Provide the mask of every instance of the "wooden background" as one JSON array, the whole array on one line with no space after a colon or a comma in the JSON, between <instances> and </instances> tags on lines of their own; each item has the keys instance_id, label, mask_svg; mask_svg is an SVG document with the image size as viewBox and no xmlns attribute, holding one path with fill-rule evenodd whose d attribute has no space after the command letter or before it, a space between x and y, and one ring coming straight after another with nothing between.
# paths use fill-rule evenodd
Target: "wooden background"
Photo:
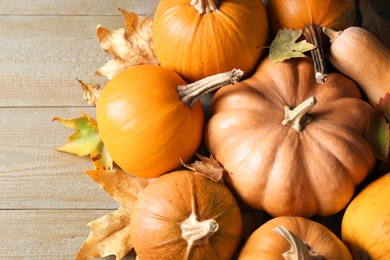
<instances>
[{"instance_id":1,"label":"wooden background","mask_svg":"<svg viewBox=\"0 0 390 260\"><path fill-rule=\"evenodd\" d=\"M82 110L94 116L94 110L82 98L82 92L76 77L88 83L97 83L103 86L106 81L104 77L95 77L93 72L110 59L100 48L95 33L96 26L100 24L109 29L124 27L124 20L116 8L119 7L142 15L153 14L159 0L119 0L115 1L101 0L69 0L65 1L45 0L0 0L0 259L73 259L81 245L90 232L87 223L117 209L118 205L92 180L82 172L93 167L87 157L80 157L56 151L74 131L64 127L60 123L51 121L53 117L76 117L81 115ZM390 0L375 0L373 4L381 16L390 20Z\"/></svg>"}]
</instances>

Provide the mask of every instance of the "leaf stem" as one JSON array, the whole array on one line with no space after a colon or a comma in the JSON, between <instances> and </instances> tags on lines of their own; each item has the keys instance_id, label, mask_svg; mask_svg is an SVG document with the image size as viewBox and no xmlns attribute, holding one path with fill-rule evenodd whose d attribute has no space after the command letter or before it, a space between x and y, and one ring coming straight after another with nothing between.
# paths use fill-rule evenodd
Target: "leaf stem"
<instances>
[{"instance_id":1,"label":"leaf stem","mask_svg":"<svg viewBox=\"0 0 390 260\"><path fill-rule=\"evenodd\" d=\"M311 97L307 99L293 109L292 110L289 106L285 106L285 117L283 121L282 122L283 125L287 125L292 127L293 128L298 132L300 132L306 124L308 124L311 120L311 119L307 114L308 110L310 110L317 102L315 96L311 96Z\"/></svg>"},{"instance_id":2,"label":"leaf stem","mask_svg":"<svg viewBox=\"0 0 390 260\"><path fill-rule=\"evenodd\" d=\"M224 86L231 84L236 84L243 75L243 71L236 69L230 70L232 71L217 74L210 76L187 85L183 85L177 86L177 91L182 102L192 109L196 101L200 99L202 96L212 92Z\"/></svg>"},{"instance_id":3,"label":"leaf stem","mask_svg":"<svg viewBox=\"0 0 390 260\"><path fill-rule=\"evenodd\" d=\"M322 84L326 82L327 78L327 74L323 49L321 37L322 31L322 27L314 24L309 25L311 26L306 26L303 32L303 34L307 41L308 42L318 47L310 51L313 59L315 72L315 76L317 83L318 83Z\"/></svg>"}]
</instances>

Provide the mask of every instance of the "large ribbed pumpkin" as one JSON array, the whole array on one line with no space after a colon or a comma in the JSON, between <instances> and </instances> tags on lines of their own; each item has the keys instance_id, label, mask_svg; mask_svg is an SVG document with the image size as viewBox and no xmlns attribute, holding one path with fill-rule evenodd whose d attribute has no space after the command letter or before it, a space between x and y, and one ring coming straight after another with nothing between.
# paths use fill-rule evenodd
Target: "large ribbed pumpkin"
<instances>
[{"instance_id":1,"label":"large ribbed pumpkin","mask_svg":"<svg viewBox=\"0 0 390 260\"><path fill-rule=\"evenodd\" d=\"M161 65L174 70L188 82L196 81L207 76L237 68L243 70L245 75L249 75L254 69L262 54L268 38L268 24L266 12L261 0L201 0L197 1L183 0L161 0L156 11L153 27L153 39L156 53Z\"/></svg>"},{"instance_id":2,"label":"large ribbed pumpkin","mask_svg":"<svg viewBox=\"0 0 390 260\"><path fill-rule=\"evenodd\" d=\"M224 175L226 183L250 206L265 210L272 215L297 215L307 217L314 215L331 215L343 209L353 196L356 185L362 182L374 166L375 156L364 136L365 125L373 109L368 103L362 100L358 87L353 81L338 73L329 74L328 81L319 85L312 76L313 66L311 58L299 58L275 64L267 58L263 60L254 75L234 86L227 86L219 90L213 98L211 106L212 115L206 127L205 140L210 152L230 174Z\"/></svg>"}]
</instances>

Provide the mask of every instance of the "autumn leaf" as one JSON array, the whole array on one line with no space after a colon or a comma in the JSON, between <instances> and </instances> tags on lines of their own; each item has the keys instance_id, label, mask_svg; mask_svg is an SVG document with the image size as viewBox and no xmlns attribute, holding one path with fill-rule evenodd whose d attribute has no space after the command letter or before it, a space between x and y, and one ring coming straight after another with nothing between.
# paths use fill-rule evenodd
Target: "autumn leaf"
<instances>
[{"instance_id":1,"label":"autumn leaf","mask_svg":"<svg viewBox=\"0 0 390 260\"><path fill-rule=\"evenodd\" d=\"M201 174L207 178L208 178L216 182L220 181L222 178L224 173L228 173L227 172L220 164L211 154L209 158L207 157L199 155L201 154L196 154L200 160L201 161L195 161L194 163L190 164L183 164L185 167L196 172L197 173Z\"/></svg>"},{"instance_id":2,"label":"autumn leaf","mask_svg":"<svg viewBox=\"0 0 390 260\"><path fill-rule=\"evenodd\" d=\"M98 130L96 121L87 114L83 112L83 116L76 118L64 118L54 117L51 121L59 121L65 126L76 130L75 133L68 137L68 141L61 147L57 149L57 150L73 154L80 156L84 156L89 155L93 163L95 169L102 169L111 170L113 167L113 162L104 145L100 137Z\"/></svg>"},{"instance_id":3,"label":"autumn leaf","mask_svg":"<svg viewBox=\"0 0 390 260\"><path fill-rule=\"evenodd\" d=\"M307 42L306 40L302 40L298 42L296 42L298 38L303 34L303 30L284 29L280 29L272 42L270 46L269 57L274 63L281 62L287 59L294 58L304 57L306 56L302 53L312 50L316 48L316 46Z\"/></svg>"},{"instance_id":4,"label":"autumn leaf","mask_svg":"<svg viewBox=\"0 0 390 260\"><path fill-rule=\"evenodd\" d=\"M99 85L95 84L86 84L80 80L78 79L77 79L80 84L84 92L83 99L89 102L87 103L92 106L96 106L96 104L101 92L101 90L99 90Z\"/></svg>"},{"instance_id":5,"label":"autumn leaf","mask_svg":"<svg viewBox=\"0 0 390 260\"><path fill-rule=\"evenodd\" d=\"M157 64L159 63L155 52L152 37L152 30L153 20L149 15L144 18L132 12L129 12L123 9L119 9L125 19L127 32L123 28L113 31L104 28L99 24L97 28L97 36L101 47L105 52L113 57L113 59L109 61L102 67L96 71L96 75L103 75L110 79L111 79L122 70L136 65L145 64Z\"/></svg>"},{"instance_id":6,"label":"autumn leaf","mask_svg":"<svg viewBox=\"0 0 390 260\"><path fill-rule=\"evenodd\" d=\"M377 158L385 162L389 162L390 136L390 129L389 125L390 119L390 95L386 94L383 98L380 99L379 103L375 106L374 110L369 119L365 134L367 140L374 152Z\"/></svg>"},{"instance_id":7,"label":"autumn leaf","mask_svg":"<svg viewBox=\"0 0 390 260\"><path fill-rule=\"evenodd\" d=\"M119 209L89 223L90 231L88 238L84 242L77 253L76 260L86 260L92 258L96 258L105 257L111 255L115 255L117 259L121 259L129 253L133 247L130 235L130 219L132 207L141 192L153 180L133 177L121 171L115 170L108 171L106 170L92 170L85 173L89 176L113 198L119 203Z\"/></svg>"}]
</instances>

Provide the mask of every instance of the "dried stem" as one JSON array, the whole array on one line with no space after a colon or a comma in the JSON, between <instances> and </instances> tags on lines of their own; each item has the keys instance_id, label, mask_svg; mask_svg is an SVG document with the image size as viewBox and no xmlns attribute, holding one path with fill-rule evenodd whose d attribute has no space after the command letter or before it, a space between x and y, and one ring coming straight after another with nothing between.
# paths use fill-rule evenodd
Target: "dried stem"
<instances>
[{"instance_id":1,"label":"dried stem","mask_svg":"<svg viewBox=\"0 0 390 260\"><path fill-rule=\"evenodd\" d=\"M219 227L218 223L214 219L210 219L201 221L198 221L196 216L193 212L186 220L181 223L182 236L187 242L187 251L186 255L187 255L185 259L190 259L190 257L193 246L207 243L207 239L217 231Z\"/></svg>"},{"instance_id":2,"label":"dried stem","mask_svg":"<svg viewBox=\"0 0 390 260\"><path fill-rule=\"evenodd\" d=\"M323 29L322 29L325 35L327 35L330 39L330 43L333 43L337 37L341 35L342 31L336 31L332 29L327 27L323 27Z\"/></svg>"},{"instance_id":3,"label":"dried stem","mask_svg":"<svg viewBox=\"0 0 390 260\"><path fill-rule=\"evenodd\" d=\"M291 246L291 248L283 254L284 259L287 260L299 260L303 259L308 260L323 260L326 258L323 256L318 254L313 250L306 244L297 236L288 230L283 226L279 226L273 229L273 231L274 231L285 238L289 243Z\"/></svg>"},{"instance_id":4,"label":"dried stem","mask_svg":"<svg viewBox=\"0 0 390 260\"><path fill-rule=\"evenodd\" d=\"M200 14L207 14L212 12L217 11L219 2L218 0L191 0L190 5L194 7Z\"/></svg>"},{"instance_id":5,"label":"dried stem","mask_svg":"<svg viewBox=\"0 0 390 260\"><path fill-rule=\"evenodd\" d=\"M188 107L193 108L195 102L201 98L202 96L212 92L224 86L237 83L242 76L244 72L238 69L234 69L228 72L221 73L207 77L190 84L186 85L177 86L177 91L182 102L188 106Z\"/></svg>"},{"instance_id":6,"label":"dried stem","mask_svg":"<svg viewBox=\"0 0 390 260\"><path fill-rule=\"evenodd\" d=\"M306 26L303 32L303 34L307 41L308 42L318 47L312 50L311 49L311 53L313 58L315 73L316 82L322 84L326 82L327 78L327 74L325 60L322 43L321 37L322 31L322 27L321 27L317 25L313 24L309 26Z\"/></svg>"},{"instance_id":7,"label":"dried stem","mask_svg":"<svg viewBox=\"0 0 390 260\"><path fill-rule=\"evenodd\" d=\"M311 119L307 114L308 110L310 110L317 102L317 101L314 95L304 101L292 110L289 106L285 106L285 118L282 122L283 125L287 125L292 127L293 128L298 132L300 132L306 124L308 124L311 120Z\"/></svg>"}]
</instances>

